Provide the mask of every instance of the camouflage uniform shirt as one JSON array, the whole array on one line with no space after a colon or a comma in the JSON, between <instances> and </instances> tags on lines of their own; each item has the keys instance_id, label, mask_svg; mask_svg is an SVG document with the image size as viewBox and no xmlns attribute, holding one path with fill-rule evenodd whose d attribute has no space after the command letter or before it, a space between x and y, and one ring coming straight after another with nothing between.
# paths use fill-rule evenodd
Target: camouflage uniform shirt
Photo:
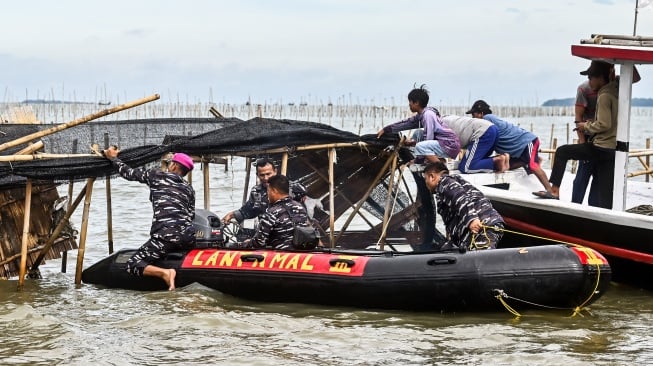
<instances>
[{"instance_id":1,"label":"camouflage uniform shirt","mask_svg":"<svg viewBox=\"0 0 653 366\"><path fill-rule=\"evenodd\" d=\"M305 209L302 204L287 197L279 200L269 207L266 212L262 217L257 228L256 233L250 242L253 247L266 247L285 248L291 246L294 232L294 226L304 226L308 225L308 217Z\"/></svg>"},{"instance_id":2,"label":"camouflage uniform shirt","mask_svg":"<svg viewBox=\"0 0 653 366\"><path fill-rule=\"evenodd\" d=\"M269 205L267 190L266 186L259 184L252 188L247 202L239 209L234 211L234 218L241 223L244 219L251 219L257 217L261 219ZM301 202L306 195L306 189L298 182L290 181L290 195L293 200Z\"/></svg>"},{"instance_id":3,"label":"camouflage uniform shirt","mask_svg":"<svg viewBox=\"0 0 653 366\"><path fill-rule=\"evenodd\" d=\"M483 224L487 226L497 226L503 228L504 221L500 214L493 208L490 201L476 188L458 175L446 175L442 175L435 192L437 207L437 211L443 219L449 239L448 239L451 244L458 246L462 244L468 247L472 242L472 233L469 228L469 224L476 218L480 219Z\"/></svg>"},{"instance_id":4,"label":"camouflage uniform shirt","mask_svg":"<svg viewBox=\"0 0 653 366\"><path fill-rule=\"evenodd\" d=\"M195 193L193 187L182 177L176 174L156 169L133 169L117 158L112 161L113 166L117 168L120 175L127 180L140 182L148 185L150 189L150 199L153 209L153 217L150 235L166 241L168 236L175 234L182 237L176 240L187 241L194 236L193 220L195 215Z\"/></svg>"}]
</instances>

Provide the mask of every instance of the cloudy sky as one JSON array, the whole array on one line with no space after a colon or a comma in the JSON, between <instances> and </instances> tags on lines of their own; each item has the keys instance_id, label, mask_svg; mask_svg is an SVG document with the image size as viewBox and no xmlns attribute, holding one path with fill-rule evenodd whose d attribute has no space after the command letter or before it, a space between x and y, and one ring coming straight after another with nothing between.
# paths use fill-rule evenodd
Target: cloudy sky
<instances>
[{"instance_id":1,"label":"cloudy sky","mask_svg":"<svg viewBox=\"0 0 653 366\"><path fill-rule=\"evenodd\" d=\"M285 102L336 103L341 100L379 104L405 104L405 96L415 83L429 86L433 105L465 105L481 97L493 104L538 105L548 99L572 97L583 77L578 74L589 62L571 55L570 47L594 33L632 35L636 0L287 0L184 0L118 0L104 1L82 0L11 0L3 1L0 40L0 85L4 102L43 98L94 101L107 99L118 103L159 92L163 101L202 102ZM653 64L639 67L643 80L633 87L633 97L653 97ZM653 36L653 4L638 13L637 35Z\"/></svg>"}]
</instances>

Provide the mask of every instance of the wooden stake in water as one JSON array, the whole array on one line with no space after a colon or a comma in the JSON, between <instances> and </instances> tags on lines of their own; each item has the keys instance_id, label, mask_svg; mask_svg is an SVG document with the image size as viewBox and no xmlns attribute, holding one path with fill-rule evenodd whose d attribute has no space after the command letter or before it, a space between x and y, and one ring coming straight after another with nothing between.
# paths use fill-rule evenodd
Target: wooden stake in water
<instances>
[{"instance_id":1,"label":"wooden stake in water","mask_svg":"<svg viewBox=\"0 0 653 366\"><path fill-rule=\"evenodd\" d=\"M111 183L111 178L110 174L106 174L106 183L105 187L106 195L107 224L107 226L108 253L112 254L114 250L113 245L112 219L112 206ZM108 149L110 145L108 133L104 133L104 139L105 149Z\"/></svg>"},{"instance_id":2,"label":"wooden stake in water","mask_svg":"<svg viewBox=\"0 0 653 366\"><path fill-rule=\"evenodd\" d=\"M21 257L19 271L19 276L18 289L21 290L23 289L26 272L27 258L27 250L29 235L30 224L31 206L32 185L32 181L28 177L26 184L25 197L24 214L23 231L22 236Z\"/></svg>"},{"instance_id":3,"label":"wooden stake in water","mask_svg":"<svg viewBox=\"0 0 653 366\"><path fill-rule=\"evenodd\" d=\"M53 244L69 221L72 215L79 205L86 194L87 186L84 186L73 203L69 198L70 205L66 213L43 246L39 254L30 267L30 278L39 278L38 272L38 268L44 259L47 252L49 251Z\"/></svg>"},{"instance_id":4,"label":"wooden stake in water","mask_svg":"<svg viewBox=\"0 0 653 366\"><path fill-rule=\"evenodd\" d=\"M88 222L93 186L95 178L89 178L87 181L81 227L77 260L75 279L75 283L77 286L81 285L81 278L83 266L83 262L85 251L86 240L88 231Z\"/></svg>"},{"instance_id":5,"label":"wooden stake in water","mask_svg":"<svg viewBox=\"0 0 653 366\"><path fill-rule=\"evenodd\" d=\"M395 173L397 166L397 154L392 154L394 155L391 166L389 172L388 192L385 207L383 221L383 229L380 239L379 237L380 250L383 251L384 250L385 240L387 233L386 233L388 222L390 218L391 214L393 198L394 179Z\"/></svg>"},{"instance_id":6,"label":"wooden stake in water","mask_svg":"<svg viewBox=\"0 0 653 366\"><path fill-rule=\"evenodd\" d=\"M647 169L651 168L650 167L650 157L648 154L645 159ZM646 149L649 150L651 145L650 142L650 138L647 138L646 141ZM646 175L645 180L648 184L649 180L649 175Z\"/></svg>"},{"instance_id":7,"label":"wooden stake in water","mask_svg":"<svg viewBox=\"0 0 653 366\"><path fill-rule=\"evenodd\" d=\"M209 166L209 162L204 159L206 158L202 157L203 184L204 194L204 209L206 210L210 210L210 189L209 185L210 183Z\"/></svg>"},{"instance_id":8,"label":"wooden stake in water","mask_svg":"<svg viewBox=\"0 0 653 366\"><path fill-rule=\"evenodd\" d=\"M334 171L335 149L331 147L328 151L329 173L329 200L330 222L330 244L331 248L335 247L334 235L335 225L335 217L334 219L335 211L334 183Z\"/></svg>"}]
</instances>

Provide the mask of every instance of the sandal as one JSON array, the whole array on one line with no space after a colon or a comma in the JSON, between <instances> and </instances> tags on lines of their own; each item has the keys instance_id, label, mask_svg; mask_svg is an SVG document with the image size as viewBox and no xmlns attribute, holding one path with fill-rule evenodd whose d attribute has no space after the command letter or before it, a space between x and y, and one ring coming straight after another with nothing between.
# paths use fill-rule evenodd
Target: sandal
<instances>
[{"instance_id":1,"label":"sandal","mask_svg":"<svg viewBox=\"0 0 653 366\"><path fill-rule=\"evenodd\" d=\"M554 199L558 200L559 198L559 197L552 194L551 192L547 191L539 191L531 193L539 198L544 199Z\"/></svg>"}]
</instances>

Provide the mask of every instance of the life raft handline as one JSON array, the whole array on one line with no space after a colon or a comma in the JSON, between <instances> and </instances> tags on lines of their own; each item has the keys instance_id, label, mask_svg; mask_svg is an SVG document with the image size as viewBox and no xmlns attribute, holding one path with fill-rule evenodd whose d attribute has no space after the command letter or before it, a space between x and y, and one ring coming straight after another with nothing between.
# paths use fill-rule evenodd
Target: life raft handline
<instances>
[{"instance_id":1,"label":"life raft handline","mask_svg":"<svg viewBox=\"0 0 653 366\"><path fill-rule=\"evenodd\" d=\"M535 303L525 300L509 296L503 289L493 289L498 293L495 296L509 312L518 317L522 316L508 304L503 298L512 299L535 306L552 309L568 310L572 308L566 308L554 307ZM561 243L573 247L592 250L591 249L582 245L539 236L520 232L498 227L487 226L482 224L484 232L488 227L494 230L508 232L514 234L521 235L538 239L547 240ZM599 262L595 262L597 273L595 286L588 298L579 305L573 308L573 314L569 317L574 317L577 315L583 316L580 311L584 310L584 305L588 303L597 292L600 280L600 275L601 271Z\"/></svg>"}]
</instances>

